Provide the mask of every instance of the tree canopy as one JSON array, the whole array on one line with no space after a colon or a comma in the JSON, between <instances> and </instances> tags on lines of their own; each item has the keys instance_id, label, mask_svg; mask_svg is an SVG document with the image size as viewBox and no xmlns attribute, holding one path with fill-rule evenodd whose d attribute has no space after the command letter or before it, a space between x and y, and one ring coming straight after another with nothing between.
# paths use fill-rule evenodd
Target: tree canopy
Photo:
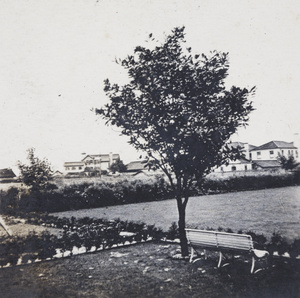
<instances>
[{"instance_id":1,"label":"tree canopy","mask_svg":"<svg viewBox=\"0 0 300 298\"><path fill-rule=\"evenodd\" d=\"M109 170L113 172L113 173L118 172L125 172L127 168L126 166L120 158L118 158L109 168Z\"/></svg>"},{"instance_id":2,"label":"tree canopy","mask_svg":"<svg viewBox=\"0 0 300 298\"><path fill-rule=\"evenodd\" d=\"M286 170L292 170L298 167L300 163L296 161L293 155L290 155L287 157L283 155L279 154L278 159L279 162L282 168Z\"/></svg>"},{"instance_id":3,"label":"tree canopy","mask_svg":"<svg viewBox=\"0 0 300 298\"><path fill-rule=\"evenodd\" d=\"M169 178L172 187L178 204L179 216L184 218L184 214L179 213L186 207L192 184L196 181L200 183L203 179L212 169L238 157L240 153L238 149L227 146L230 136L235 133L238 127L247 125L249 114L253 109L252 103L248 99L255 91L255 87L250 90L233 86L229 89L225 89L225 79L228 74L229 65L228 60L228 53L213 51L208 55L194 53L190 47L185 47L185 38L184 27L175 28L162 44L151 49L140 46L136 47L133 54L118 62L128 71L130 82L124 85L113 84L107 79L103 88L111 102L95 112L107 120L107 124L115 125L122 128L122 134L129 136L131 144L138 150L145 151L155 167L161 168ZM178 228L183 232L182 221ZM149 40L154 39L150 33Z\"/></svg>"},{"instance_id":4,"label":"tree canopy","mask_svg":"<svg viewBox=\"0 0 300 298\"><path fill-rule=\"evenodd\" d=\"M32 191L40 191L49 189L54 187L51 183L52 176L53 170L52 172L51 166L47 159L42 160L35 156L35 148L31 148L27 150L29 152L27 157L29 164L24 164L19 161L18 166L20 170L20 177L22 181L25 185L29 186Z\"/></svg>"}]
</instances>

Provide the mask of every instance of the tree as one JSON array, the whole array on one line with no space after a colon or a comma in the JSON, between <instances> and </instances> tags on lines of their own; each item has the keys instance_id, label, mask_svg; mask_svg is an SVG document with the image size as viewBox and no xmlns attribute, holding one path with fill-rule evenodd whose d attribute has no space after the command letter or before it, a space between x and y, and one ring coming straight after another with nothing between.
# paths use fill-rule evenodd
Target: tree
<instances>
[{"instance_id":1,"label":"tree","mask_svg":"<svg viewBox=\"0 0 300 298\"><path fill-rule=\"evenodd\" d=\"M283 155L279 154L278 156L278 160L281 165L282 168L286 170L292 170L296 168L300 163L298 163L295 159L293 155L290 155L287 157Z\"/></svg>"},{"instance_id":2,"label":"tree","mask_svg":"<svg viewBox=\"0 0 300 298\"><path fill-rule=\"evenodd\" d=\"M127 168L126 165L125 166L123 162L119 157L109 168L109 170L113 172L113 173L118 172L125 172Z\"/></svg>"},{"instance_id":3,"label":"tree","mask_svg":"<svg viewBox=\"0 0 300 298\"><path fill-rule=\"evenodd\" d=\"M52 172L51 166L47 159L40 160L39 158L35 156L35 149L33 148L27 149L28 153L27 159L29 162L29 164L24 164L19 161L18 166L20 170L20 177L22 181L25 185L29 186L31 191L37 191L37 192L48 189L53 188L53 184L51 184L52 175L53 171Z\"/></svg>"},{"instance_id":4,"label":"tree","mask_svg":"<svg viewBox=\"0 0 300 298\"><path fill-rule=\"evenodd\" d=\"M135 48L134 54L118 62L128 71L130 82L122 86L111 84L107 78L104 82L104 90L111 101L100 109L96 109L96 113L105 119L107 124L115 125L122 128L122 134L129 137L129 142L138 150L144 151L154 167L162 169L169 179L174 196L176 198L179 215L178 222L182 256L188 256L188 248L185 230L185 212L188 199L196 185L201 186L204 178L212 169L240 156L240 151L236 148L230 148L227 144L231 135L236 132L237 128L247 124L249 114L253 109L252 104L247 98L255 92L255 87L250 90L233 86L230 90L226 90L224 80L227 76L229 67L228 60L228 54L215 51L211 52L210 56L193 54L191 48L185 48L184 27L174 29L161 45L150 49L139 46ZM154 39L150 33L149 39Z\"/></svg>"}]
</instances>

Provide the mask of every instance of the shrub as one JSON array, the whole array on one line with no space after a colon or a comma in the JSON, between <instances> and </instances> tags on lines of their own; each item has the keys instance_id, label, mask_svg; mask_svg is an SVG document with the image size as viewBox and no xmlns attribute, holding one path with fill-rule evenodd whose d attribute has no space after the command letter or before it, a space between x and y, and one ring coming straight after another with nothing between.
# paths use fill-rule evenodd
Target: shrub
<instances>
[{"instance_id":1,"label":"shrub","mask_svg":"<svg viewBox=\"0 0 300 298\"><path fill-rule=\"evenodd\" d=\"M19 189L15 187L10 187L6 192L1 190L0 192L1 204L1 212L4 213L12 215L14 215L19 206L18 201Z\"/></svg>"},{"instance_id":2,"label":"shrub","mask_svg":"<svg viewBox=\"0 0 300 298\"><path fill-rule=\"evenodd\" d=\"M268 243L267 248L271 255L276 251L277 251L279 255L283 255L284 253L289 251L289 245L286 239L278 233L276 232L274 232L271 238L271 240L269 244Z\"/></svg>"},{"instance_id":3,"label":"shrub","mask_svg":"<svg viewBox=\"0 0 300 298\"><path fill-rule=\"evenodd\" d=\"M176 222L172 222L172 223L166 234L166 238L172 240L173 240L177 238L179 238L179 233L178 224L177 226Z\"/></svg>"},{"instance_id":4,"label":"shrub","mask_svg":"<svg viewBox=\"0 0 300 298\"><path fill-rule=\"evenodd\" d=\"M163 178L159 177L157 179L145 181L141 180L123 180L113 183L102 181L97 183L87 182L79 184L74 184L45 191L34 192L23 189L11 188L9 190L0 192L2 203L1 212L14 215L21 212L54 212L92 208L135 203L165 200L173 197L170 187ZM252 176L247 176L233 177L229 179L206 179L200 191L195 189L194 195L199 195L207 193L223 193L227 192L280 187L300 184L300 171L282 175Z\"/></svg>"},{"instance_id":5,"label":"shrub","mask_svg":"<svg viewBox=\"0 0 300 298\"><path fill-rule=\"evenodd\" d=\"M241 176L231 177L227 179L205 179L202 188L202 192L207 193L220 193L236 191L253 190L271 188L299 185L300 183L300 174L297 172L290 173L277 175L250 176Z\"/></svg>"}]
</instances>

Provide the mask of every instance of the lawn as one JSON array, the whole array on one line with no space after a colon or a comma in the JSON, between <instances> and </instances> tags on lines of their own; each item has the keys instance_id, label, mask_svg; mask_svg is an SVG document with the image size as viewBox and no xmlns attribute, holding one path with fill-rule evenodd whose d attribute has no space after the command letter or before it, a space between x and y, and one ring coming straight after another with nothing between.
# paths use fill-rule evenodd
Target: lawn
<instances>
[{"instance_id":1,"label":"lawn","mask_svg":"<svg viewBox=\"0 0 300 298\"><path fill-rule=\"evenodd\" d=\"M202 297L206 298L217 297L240 297L293 298L300 297L300 270L299 261L292 263L288 258L278 258L269 263L269 268L264 269L253 275L250 274L250 258L236 258L234 262L223 268L217 269L217 255L212 252L207 260L199 260L194 265L187 261L172 258L179 250L179 244L161 243L143 243L133 245L43 262L4 268L0 269L0 289L1 297L133 297ZM300 204L299 195L300 187L288 187L282 188L215 195L191 198L187 210L187 222L189 226L208 227L229 227L235 230L253 230L259 233L270 234L275 230L283 232L289 239L299 238L299 228ZM118 217L124 220L142 221L166 229L177 219L176 205L174 200L127 205L104 208L58 213L59 216L93 217L113 219ZM20 232L23 226L24 234L29 227L19 222L11 226Z\"/></svg>"},{"instance_id":2,"label":"lawn","mask_svg":"<svg viewBox=\"0 0 300 298\"><path fill-rule=\"evenodd\" d=\"M282 261L275 262L270 270L262 270L254 275L250 275L250 262L237 258L233 264L220 269L216 269L217 259L213 254L205 261L198 261L194 265L185 260L176 260L171 258L178 249L178 245L165 243L144 243L141 244L82 255L78 255L63 259L7 268L0 270L0 285L1 297L116 297L134 297L138 298L145 297L202 297L206 298L217 297L247 297L286 298L299 297L300 293L299 272L299 264L292 268L289 264Z\"/></svg>"},{"instance_id":3,"label":"lawn","mask_svg":"<svg viewBox=\"0 0 300 298\"><path fill-rule=\"evenodd\" d=\"M243 231L251 230L257 233L263 233L269 238L275 230L290 239L300 238L300 186L290 187L240 192L203 196L190 198L186 212L186 220L187 226L203 228L210 227L216 229L219 227L230 228L235 231L242 229ZM113 219L118 218L125 220L142 221L148 224L153 224L166 230L170 227L172 222L178 221L178 213L175 200L143 203L73 211L55 213L55 215L62 217L89 217Z\"/></svg>"}]
</instances>

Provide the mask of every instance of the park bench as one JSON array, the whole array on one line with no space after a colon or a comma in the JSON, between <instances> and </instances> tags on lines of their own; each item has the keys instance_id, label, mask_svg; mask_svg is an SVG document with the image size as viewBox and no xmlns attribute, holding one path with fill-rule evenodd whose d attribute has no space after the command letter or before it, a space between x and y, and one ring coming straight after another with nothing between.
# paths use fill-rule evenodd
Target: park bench
<instances>
[{"instance_id":1,"label":"park bench","mask_svg":"<svg viewBox=\"0 0 300 298\"><path fill-rule=\"evenodd\" d=\"M227 233L223 232L202 230L194 229L186 229L188 242L191 248L190 262L193 262L193 258L198 254L197 250L202 248L206 259L206 250L213 250L219 252L219 257L218 268L220 268L222 263L223 258L228 259L227 254L235 255L246 254L250 255L252 257L251 274L254 272L255 262L257 260L261 260L263 259L267 261L267 258L269 254L267 251L263 250L254 249L253 241L250 235L243 234Z\"/></svg>"}]
</instances>

